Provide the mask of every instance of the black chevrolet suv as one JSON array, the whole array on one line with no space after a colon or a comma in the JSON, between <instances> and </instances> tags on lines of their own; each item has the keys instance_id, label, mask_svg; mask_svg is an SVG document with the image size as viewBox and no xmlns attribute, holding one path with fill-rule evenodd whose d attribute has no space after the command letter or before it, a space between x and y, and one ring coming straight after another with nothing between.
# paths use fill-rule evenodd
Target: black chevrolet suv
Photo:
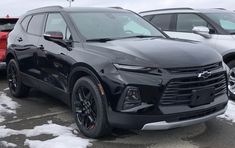
<instances>
[{"instance_id":1,"label":"black chevrolet suv","mask_svg":"<svg viewBox=\"0 0 235 148\"><path fill-rule=\"evenodd\" d=\"M88 137L97 138L109 133L114 128L153 130L169 129L198 123L206 121L224 113L227 105L227 74L221 56L208 47L196 42L190 42L170 39L163 33L136 14L127 10L111 8L65 8L54 6L30 11L20 18L14 29L9 36L8 42L7 65L8 80L11 93L16 97L25 97L31 88L36 88L66 102L72 108L76 122L81 132Z\"/></svg>"}]
</instances>

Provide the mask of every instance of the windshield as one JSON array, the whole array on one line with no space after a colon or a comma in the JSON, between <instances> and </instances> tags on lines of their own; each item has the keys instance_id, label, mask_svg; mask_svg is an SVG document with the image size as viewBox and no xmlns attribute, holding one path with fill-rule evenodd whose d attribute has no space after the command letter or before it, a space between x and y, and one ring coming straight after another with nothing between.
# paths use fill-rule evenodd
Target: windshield
<instances>
[{"instance_id":1,"label":"windshield","mask_svg":"<svg viewBox=\"0 0 235 148\"><path fill-rule=\"evenodd\" d=\"M9 32L13 30L15 25L17 21L17 19L0 19L0 32Z\"/></svg>"},{"instance_id":2,"label":"windshield","mask_svg":"<svg viewBox=\"0 0 235 148\"><path fill-rule=\"evenodd\" d=\"M113 39L124 38L132 37L137 36L148 36L165 37L163 34L146 21L142 18L137 15L130 12L89 12L91 13L87 12L86 13L82 12L78 12L74 13L74 12L70 14L70 15L81 34L88 40L96 39L109 38Z\"/></svg>"},{"instance_id":3,"label":"windshield","mask_svg":"<svg viewBox=\"0 0 235 148\"><path fill-rule=\"evenodd\" d=\"M206 15L220 26L225 30L232 34L234 34L235 32L235 13L206 13Z\"/></svg>"}]
</instances>

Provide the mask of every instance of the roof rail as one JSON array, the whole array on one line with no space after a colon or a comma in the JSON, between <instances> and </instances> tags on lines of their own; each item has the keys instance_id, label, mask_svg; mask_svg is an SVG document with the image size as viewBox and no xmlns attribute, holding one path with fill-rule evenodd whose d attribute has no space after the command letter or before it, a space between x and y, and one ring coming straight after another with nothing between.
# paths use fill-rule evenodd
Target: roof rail
<instances>
[{"instance_id":1,"label":"roof rail","mask_svg":"<svg viewBox=\"0 0 235 148\"><path fill-rule=\"evenodd\" d=\"M225 10L227 9L224 8L212 8L214 9Z\"/></svg>"},{"instance_id":2,"label":"roof rail","mask_svg":"<svg viewBox=\"0 0 235 148\"><path fill-rule=\"evenodd\" d=\"M47 9L63 9L63 7L61 6L45 6L47 7L42 7L31 10L28 12L32 11L35 11Z\"/></svg>"},{"instance_id":3,"label":"roof rail","mask_svg":"<svg viewBox=\"0 0 235 148\"><path fill-rule=\"evenodd\" d=\"M110 7L108 8L120 9L124 9L121 7L116 6L118 7Z\"/></svg>"},{"instance_id":4,"label":"roof rail","mask_svg":"<svg viewBox=\"0 0 235 148\"><path fill-rule=\"evenodd\" d=\"M139 12L141 13L145 13L158 11L162 11L175 10L193 10L195 9L184 7L180 8L173 8L163 9L159 9L147 11Z\"/></svg>"}]
</instances>

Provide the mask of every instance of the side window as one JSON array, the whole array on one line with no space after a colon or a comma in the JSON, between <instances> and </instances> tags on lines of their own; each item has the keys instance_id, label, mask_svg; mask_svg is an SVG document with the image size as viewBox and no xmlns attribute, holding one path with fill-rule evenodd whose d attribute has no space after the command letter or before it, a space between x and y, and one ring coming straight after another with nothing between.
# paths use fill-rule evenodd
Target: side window
<instances>
[{"instance_id":1,"label":"side window","mask_svg":"<svg viewBox=\"0 0 235 148\"><path fill-rule=\"evenodd\" d=\"M66 40L70 40L72 39L71 34L71 33L68 28L66 23L62 16L58 13L52 13L48 15L45 31L46 32L61 32Z\"/></svg>"},{"instance_id":2,"label":"side window","mask_svg":"<svg viewBox=\"0 0 235 148\"><path fill-rule=\"evenodd\" d=\"M30 23L29 23L27 32L31 34L40 36L42 33L43 24L44 20L44 14L36 14L38 15L34 15L30 21Z\"/></svg>"},{"instance_id":3,"label":"side window","mask_svg":"<svg viewBox=\"0 0 235 148\"><path fill-rule=\"evenodd\" d=\"M177 25L176 30L179 32L192 32L193 27L198 26L203 26L208 27L208 23L203 19L197 15L195 14L178 14Z\"/></svg>"},{"instance_id":4,"label":"side window","mask_svg":"<svg viewBox=\"0 0 235 148\"><path fill-rule=\"evenodd\" d=\"M25 17L21 23L22 26L25 31L27 31L28 25L30 20L32 16L28 16L26 17Z\"/></svg>"},{"instance_id":5,"label":"side window","mask_svg":"<svg viewBox=\"0 0 235 148\"><path fill-rule=\"evenodd\" d=\"M164 31L168 31L172 30L170 26L171 26L171 23L173 15L171 14L161 14L159 15L155 15L151 21L153 25L154 25Z\"/></svg>"}]
</instances>

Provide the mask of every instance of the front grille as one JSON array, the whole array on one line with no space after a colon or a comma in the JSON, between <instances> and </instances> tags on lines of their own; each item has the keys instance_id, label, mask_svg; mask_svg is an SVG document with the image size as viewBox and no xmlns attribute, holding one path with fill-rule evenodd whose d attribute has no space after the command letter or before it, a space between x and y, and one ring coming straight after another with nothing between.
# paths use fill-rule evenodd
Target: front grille
<instances>
[{"instance_id":1,"label":"front grille","mask_svg":"<svg viewBox=\"0 0 235 148\"><path fill-rule=\"evenodd\" d=\"M209 78L205 79L202 79L195 76L195 77L182 78L178 79L174 79L169 82L166 87L160 102L161 105L189 105L191 102L192 97L193 93L193 90L198 90L206 88L211 88L211 87L215 89L215 97L216 97L223 94L227 92L226 73L224 72L219 72L221 73L212 74Z\"/></svg>"},{"instance_id":2,"label":"front grille","mask_svg":"<svg viewBox=\"0 0 235 148\"><path fill-rule=\"evenodd\" d=\"M216 63L200 67L196 67L180 68L168 68L167 70L171 73L180 73L178 74L187 73L196 73L204 71L211 71L216 70L222 68L222 62L217 62L219 63Z\"/></svg>"}]
</instances>

